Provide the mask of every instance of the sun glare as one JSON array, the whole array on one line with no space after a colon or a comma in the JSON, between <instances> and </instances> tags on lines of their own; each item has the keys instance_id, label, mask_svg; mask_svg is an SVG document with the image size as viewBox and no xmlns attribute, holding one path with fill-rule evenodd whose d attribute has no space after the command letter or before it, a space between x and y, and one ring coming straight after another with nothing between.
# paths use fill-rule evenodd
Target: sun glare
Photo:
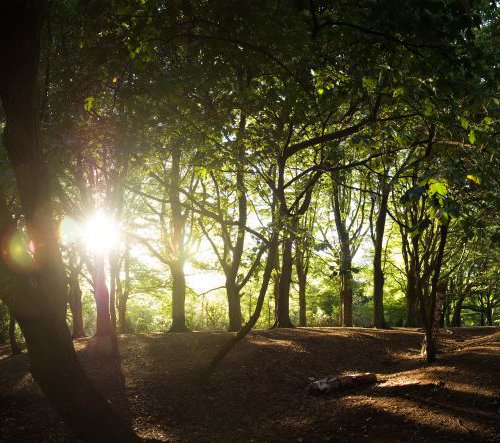
<instances>
[{"instance_id":1,"label":"sun glare","mask_svg":"<svg viewBox=\"0 0 500 443\"><path fill-rule=\"evenodd\" d=\"M82 233L82 242L85 248L90 252L101 254L106 254L118 246L121 233L120 224L102 211L99 211L87 219L83 226Z\"/></svg>"}]
</instances>

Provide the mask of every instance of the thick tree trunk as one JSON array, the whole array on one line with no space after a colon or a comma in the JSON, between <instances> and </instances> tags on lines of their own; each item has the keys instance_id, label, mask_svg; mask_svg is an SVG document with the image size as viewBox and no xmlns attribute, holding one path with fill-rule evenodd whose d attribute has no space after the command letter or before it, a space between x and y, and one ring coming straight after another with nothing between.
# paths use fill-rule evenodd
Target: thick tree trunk
<instances>
[{"instance_id":1,"label":"thick tree trunk","mask_svg":"<svg viewBox=\"0 0 500 443\"><path fill-rule=\"evenodd\" d=\"M302 266L298 264L299 262L297 260L297 274L299 290L299 326L303 327L307 326L306 307L306 299L307 279L307 275L303 271Z\"/></svg>"},{"instance_id":2,"label":"thick tree trunk","mask_svg":"<svg viewBox=\"0 0 500 443\"><path fill-rule=\"evenodd\" d=\"M349 235L345 225L345 220L342 219L339 197L337 189L333 189L333 208L336 227L340 245L341 265L340 273L341 281L340 295L341 315L340 324L345 327L353 327L353 318L352 303L353 299L351 266L352 268L352 259Z\"/></svg>"},{"instance_id":3,"label":"thick tree trunk","mask_svg":"<svg viewBox=\"0 0 500 443\"><path fill-rule=\"evenodd\" d=\"M180 169L181 152L179 148L174 146L172 150L172 164L170 177L169 196L172 215L171 242L171 254L173 257L168 264L170 268L173 282L172 285L172 324L169 332L184 332L188 331L186 324L185 311L186 284L184 270L184 233L186 217L183 213L179 195L181 174Z\"/></svg>"},{"instance_id":4,"label":"thick tree trunk","mask_svg":"<svg viewBox=\"0 0 500 443\"><path fill-rule=\"evenodd\" d=\"M390 191L390 188L388 184L384 184L382 188L382 193L379 210L376 222L374 236L374 247L373 270L373 281L374 287L373 292L374 314L374 326L377 328L385 328L386 324L384 315L383 296L384 283L385 279L382 264L383 246L383 242L385 227L387 213L388 199Z\"/></svg>"},{"instance_id":5,"label":"thick tree trunk","mask_svg":"<svg viewBox=\"0 0 500 443\"><path fill-rule=\"evenodd\" d=\"M459 295L459 297L456 302L453 309L453 313L451 321L451 326L454 327L460 327L461 325L461 313L466 294L464 293Z\"/></svg>"},{"instance_id":6,"label":"thick tree trunk","mask_svg":"<svg viewBox=\"0 0 500 443\"><path fill-rule=\"evenodd\" d=\"M428 299L425 299L421 286L422 282L417 280L417 290L420 295L420 305L421 313L425 329L425 342L423 348L424 354L428 363L433 363L436 359L436 339L439 328L439 323L446 294L446 283L439 281L440 274L442 266L448 231L448 225L441 225L439 229L440 235L440 239L433 271L431 283L431 290ZM418 247L418 236L411 239L416 244L415 251ZM417 262L416 270L421 270Z\"/></svg>"},{"instance_id":7,"label":"thick tree trunk","mask_svg":"<svg viewBox=\"0 0 500 443\"><path fill-rule=\"evenodd\" d=\"M417 293L416 286L415 277L413 269L410 269L407 276L406 302L406 315L404 323L406 327L417 327L421 326L421 319L419 305L419 297Z\"/></svg>"},{"instance_id":8,"label":"thick tree trunk","mask_svg":"<svg viewBox=\"0 0 500 443\"><path fill-rule=\"evenodd\" d=\"M493 326L493 310L491 306L487 306L486 309L486 321L488 326Z\"/></svg>"},{"instance_id":9,"label":"thick tree trunk","mask_svg":"<svg viewBox=\"0 0 500 443\"><path fill-rule=\"evenodd\" d=\"M68 281L69 288L68 291L68 301L70 309L72 316L72 338L78 338L85 337L85 334L83 320L82 293L78 279L78 275L71 275Z\"/></svg>"},{"instance_id":10,"label":"thick tree trunk","mask_svg":"<svg viewBox=\"0 0 500 443\"><path fill-rule=\"evenodd\" d=\"M54 407L83 440L90 442L135 442L139 440L132 430L119 419L103 396L99 394L86 376L77 358L66 322L67 288L63 264L52 219L50 181L45 169L42 150L39 143L39 110L36 104L37 64L39 53L40 32L46 1L31 1L13 0L4 2L0 16L0 59L4 62L0 71L0 94L6 117L6 125L4 131L4 144L14 171L22 210L29 228L28 234L33 245L35 266L22 275L11 272L3 259L0 264L2 273L10 278L11 287L15 289L15 297L6 301L16 317L26 341L33 377ZM0 226L3 233L10 225L12 219L3 201L0 208Z\"/></svg>"},{"instance_id":11,"label":"thick tree trunk","mask_svg":"<svg viewBox=\"0 0 500 443\"><path fill-rule=\"evenodd\" d=\"M118 334L124 334L128 333L128 327L126 319L127 305L128 298L130 294L130 260L129 247L127 243L124 258L124 267L125 279L122 286L122 282L120 278L117 279L118 305Z\"/></svg>"},{"instance_id":12,"label":"thick tree trunk","mask_svg":"<svg viewBox=\"0 0 500 443\"><path fill-rule=\"evenodd\" d=\"M126 320L126 304L121 302L118 308L118 333L121 334L127 334L128 332L128 328Z\"/></svg>"},{"instance_id":13,"label":"thick tree trunk","mask_svg":"<svg viewBox=\"0 0 500 443\"><path fill-rule=\"evenodd\" d=\"M240 297L240 288L237 281L238 272L240 268L244 249L247 220L247 202L244 167L245 161L245 148L243 144L243 140L246 123L246 117L243 112L240 119L238 134L238 161L236 175L236 189L238 201L238 225L237 236L232 253L232 258L226 278L226 286L228 302L229 326L229 331L237 332L242 326L242 321Z\"/></svg>"},{"instance_id":14,"label":"thick tree trunk","mask_svg":"<svg viewBox=\"0 0 500 443\"><path fill-rule=\"evenodd\" d=\"M15 317L12 312L11 313L9 309L9 340L11 348L12 355L16 355L21 353L21 349L17 342L15 335L15 329L16 321Z\"/></svg>"},{"instance_id":15,"label":"thick tree trunk","mask_svg":"<svg viewBox=\"0 0 500 443\"><path fill-rule=\"evenodd\" d=\"M306 303L307 281L307 277L309 270L309 253L305 250L306 246L303 243L303 239L301 236L297 236L295 243L295 261L298 284L299 300L299 326L304 327L307 325L307 308Z\"/></svg>"},{"instance_id":16,"label":"thick tree trunk","mask_svg":"<svg viewBox=\"0 0 500 443\"><path fill-rule=\"evenodd\" d=\"M240 299L240 294L238 286L234 278L226 279L226 287L228 303L229 325L228 330L232 332L237 332L241 328L242 324L241 306Z\"/></svg>"},{"instance_id":17,"label":"thick tree trunk","mask_svg":"<svg viewBox=\"0 0 500 443\"><path fill-rule=\"evenodd\" d=\"M109 293L105 278L104 265L104 260L102 256L96 255L94 261L93 277L94 289L94 296L96 304L96 336L101 337L110 336L112 332L110 312L110 302Z\"/></svg>"},{"instance_id":18,"label":"thick tree trunk","mask_svg":"<svg viewBox=\"0 0 500 443\"><path fill-rule=\"evenodd\" d=\"M280 328L293 328L294 326L290 319L289 308L289 298L292 275L293 265L292 249L293 243L292 233L288 233L284 241L283 246L281 269L278 292L276 316L276 320L275 327Z\"/></svg>"},{"instance_id":19,"label":"thick tree trunk","mask_svg":"<svg viewBox=\"0 0 500 443\"><path fill-rule=\"evenodd\" d=\"M188 331L186 324L185 308L186 286L185 276L183 267L184 263L181 261L176 261L169 264L173 281L172 286L172 323L169 332L184 332Z\"/></svg>"}]
</instances>

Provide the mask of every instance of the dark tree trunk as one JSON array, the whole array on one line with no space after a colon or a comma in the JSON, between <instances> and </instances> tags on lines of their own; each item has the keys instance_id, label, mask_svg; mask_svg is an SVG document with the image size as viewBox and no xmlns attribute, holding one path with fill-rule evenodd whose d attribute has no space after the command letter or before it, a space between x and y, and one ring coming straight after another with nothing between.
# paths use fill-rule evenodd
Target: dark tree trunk
<instances>
[{"instance_id":1,"label":"dark tree trunk","mask_svg":"<svg viewBox=\"0 0 500 443\"><path fill-rule=\"evenodd\" d=\"M169 264L173 281L172 286L172 324L169 332L185 332L189 330L186 325L185 308L186 286L185 276L183 267L185 263L176 261Z\"/></svg>"},{"instance_id":2,"label":"dark tree trunk","mask_svg":"<svg viewBox=\"0 0 500 443\"><path fill-rule=\"evenodd\" d=\"M242 324L241 306L240 299L240 292L238 286L234 278L226 279L226 287L228 303L229 325L228 330L232 332L237 332L241 328Z\"/></svg>"},{"instance_id":3,"label":"dark tree trunk","mask_svg":"<svg viewBox=\"0 0 500 443\"><path fill-rule=\"evenodd\" d=\"M2 259L0 264L1 272L9 277L16 294L14 300L6 300L15 315L26 341L33 377L53 406L82 439L89 442L138 442L138 438L132 431L112 410L108 402L93 386L85 374L77 358L66 322L67 288L63 264L57 241L56 231L52 220L50 182L44 163L43 154L39 141L39 110L36 103L37 67L42 20L47 1L4 1L0 18L0 59L4 62L0 71L0 95L5 112L6 124L4 131L4 142L15 176L22 209L34 248L34 261L36 266L24 276L11 272ZM0 223L3 233L9 227L12 219L4 202L0 208Z\"/></svg>"},{"instance_id":4,"label":"dark tree trunk","mask_svg":"<svg viewBox=\"0 0 500 443\"><path fill-rule=\"evenodd\" d=\"M421 326L421 320L419 304L419 298L416 287L415 277L413 269L410 269L407 276L406 302L406 315L404 323L406 327L417 327Z\"/></svg>"},{"instance_id":5,"label":"dark tree trunk","mask_svg":"<svg viewBox=\"0 0 500 443\"><path fill-rule=\"evenodd\" d=\"M78 338L85 337L85 334L83 320L82 297L82 293L78 279L78 275L70 275L68 282L69 287L68 290L68 301L70 309L72 316L72 338Z\"/></svg>"},{"instance_id":6,"label":"dark tree trunk","mask_svg":"<svg viewBox=\"0 0 500 443\"><path fill-rule=\"evenodd\" d=\"M493 326L493 310L491 306L489 304L486 308L486 322L488 326Z\"/></svg>"},{"instance_id":7,"label":"dark tree trunk","mask_svg":"<svg viewBox=\"0 0 500 443\"><path fill-rule=\"evenodd\" d=\"M119 271L118 268L118 258L114 252L110 258L110 282L109 299L110 321L110 331L111 343L113 352L117 355L119 354L118 344L117 329L116 306L116 296L117 290L116 283L118 276Z\"/></svg>"},{"instance_id":8,"label":"dark tree trunk","mask_svg":"<svg viewBox=\"0 0 500 443\"><path fill-rule=\"evenodd\" d=\"M436 352L437 348L436 341L437 332L439 328L439 322L442 312L442 308L446 294L446 283L439 281L447 238L448 230L448 225L441 225L439 230L440 234L440 239L433 271L431 283L431 290L428 300L425 299L421 286L422 282L417 280L417 289L420 295L420 305L421 313L425 329L425 347L424 352L427 362L432 364L436 359ZM415 251L418 247L418 236L411 240L416 244ZM420 270L420 266L416 266L416 270Z\"/></svg>"},{"instance_id":9,"label":"dark tree trunk","mask_svg":"<svg viewBox=\"0 0 500 443\"><path fill-rule=\"evenodd\" d=\"M299 326L304 327L307 325L306 310L306 299L307 277L307 273L301 258L300 253L297 253L296 262L296 267L297 275L299 290Z\"/></svg>"},{"instance_id":10,"label":"dark tree trunk","mask_svg":"<svg viewBox=\"0 0 500 443\"><path fill-rule=\"evenodd\" d=\"M341 262L340 277L341 281L340 296L341 314L340 325L346 327L353 327L353 318L352 303L353 299L351 266L352 268L352 257L351 253L349 233L346 228L345 224L345 220L342 219L339 197L337 189L333 189L333 208L336 227L340 245Z\"/></svg>"},{"instance_id":11,"label":"dark tree trunk","mask_svg":"<svg viewBox=\"0 0 500 443\"><path fill-rule=\"evenodd\" d=\"M242 321L240 297L240 288L237 281L238 272L240 267L244 249L247 220L247 198L246 194L244 166L245 162L245 148L243 145L243 140L246 123L246 115L242 114L239 125L238 134L238 161L236 175L236 187L238 202L238 224L237 237L235 242L231 261L226 278L226 285L228 302L229 324L229 331L237 332L242 326Z\"/></svg>"},{"instance_id":12,"label":"dark tree trunk","mask_svg":"<svg viewBox=\"0 0 500 443\"><path fill-rule=\"evenodd\" d=\"M15 317L12 312L11 313L9 309L9 340L11 348L12 355L16 355L21 353L21 349L17 342L15 335L15 329L16 321Z\"/></svg>"},{"instance_id":13,"label":"dark tree trunk","mask_svg":"<svg viewBox=\"0 0 500 443\"><path fill-rule=\"evenodd\" d=\"M461 313L466 294L464 293L459 295L459 297L456 302L453 309L453 313L451 322L451 326L454 327L460 327L461 325Z\"/></svg>"},{"instance_id":14,"label":"dark tree trunk","mask_svg":"<svg viewBox=\"0 0 500 443\"><path fill-rule=\"evenodd\" d=\"M275 327L280 328L293 328L294 326L290 319L289 308L289 298L292 275L293 265L292 249L293 243L293 231L287 233L283 243L282 260L277 299L276 320Z\"/></svg>"},{"instance_id":15,"label":"dark tree trunk","mask_svg":"<svg viewBox=\"0 0 500 443\"><path fill-rule=\"evenodd\" d=\"M188 331L186 324L185 311L186 284L184 270L184 233L186 218L186 214L183 213L179 195L181 174L180 169L181 152L179 148L175 146L172 150L172 162L169 191L169 197L172 214L171 245L173 258L168 264L170 268L173 282L172 285L172 324L169 332L183 332Z\"/></svg>"},{"instance_id":16,"label":"dark tree trunk","mask_svg":"<svg viewBox=\"0 0 500 443\"><path fill-rule=\"evenodd\" d=\"M124 334L128 333L128 327L126 319L127 305L128 298L130 294L130 258L129 247L127 243L124 258L124 267L125 279L122 286L122 282L120 278L117 279L118 305L118 334Z\"/></svg>"},{"instance_id":17,"label":"dark tree trunk","mask_svg":"<svg viewBox=\"0 0 500 443\"><path fill-rule=\"evenodd\" d=\"M108 337L112 334L110 311L110 300L109 293L105 278L104 265L104 260L102 256L96 255L94 261L93 277L94 289L94 296L96 304L96 336L101 337Z\"/></svg>"},{"instance_id":18,"label":"dark tree trunk","mask_svg":"<svg viewBox=\"0 0 500 443\"><path fill-rule=\"evenodd\" d=\"M383 296L384 283L385 279L382 265L383 243L388 203L388 199L390 191L390 187L387 183L382 186L382 193L378 215L376 221L374 237L373 277L374 287L373 292L374 314L374 326L377 328L385 328L386 324L384 315Z\"/></svg>"}]
</instances>

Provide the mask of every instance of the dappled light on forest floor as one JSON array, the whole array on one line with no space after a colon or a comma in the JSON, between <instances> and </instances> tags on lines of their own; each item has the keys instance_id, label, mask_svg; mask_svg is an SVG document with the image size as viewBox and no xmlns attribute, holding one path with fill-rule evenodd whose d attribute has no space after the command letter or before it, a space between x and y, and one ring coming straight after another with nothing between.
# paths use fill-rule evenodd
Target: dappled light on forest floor
<instances>
[{"instance_id":1,"label":"dappled light on forest floor","mask_svg":"<svg viewBox=\"0 0 500 443\"><path fill-rule=\"evenodd\" d=\"M292 330L270 330L253 332L236 347L206 384L200 384L198 377L216 351L232 335L222 332L201 332L178 334L125 335L120 338L121 362L97 349L93 338L77 340L76 347L83 364L94 381L141 436L166 441L287 441L299 439L304 442L337 441L380 441L479 442L499 439L500 383L498 379L500 342L493 329L481 339L483 348L491 350L489 365L460 351L443 352L435 365L425 365L419 356L420 333L410 330L387 331L307 328ZM27 441L35 441L43 428L48 442L72 441L27 374L27 357L23 355L0 361L0 400L8 401L9 409L0 412L0 423L7 434L12 436L19 425L29 429ZM370 371L378 374L382 381L372 386L363 386L319 397L307 394L306 389L311 379ZM34 400L33 406L27 409L27 418L13 420L16 408ZM478 341L472 329L461 346ZM454 347L453 338L443 335L444 349ZM22 392L14 390L13 386L22 386Z\"/></svg>"}]
</instances>

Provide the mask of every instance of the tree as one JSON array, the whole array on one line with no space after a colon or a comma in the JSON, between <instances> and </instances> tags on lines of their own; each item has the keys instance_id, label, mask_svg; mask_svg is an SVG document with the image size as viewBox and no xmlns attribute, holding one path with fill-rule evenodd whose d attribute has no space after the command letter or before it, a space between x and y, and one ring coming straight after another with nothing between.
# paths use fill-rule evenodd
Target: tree
<instances>
[{"instance_id":1,"label":"tree","mask_svg":"<svg viewBox=\"0 0 500 443\"><path fill-rule=\"evenodd\" d=\"M32 244L33 262L36 266L29 271L27 276L17 275L8 269L5 261L1 262L2 272L8 275L9 285L15 295L4 299L16 317L26 340L33 376L55 408L80 436L89 441L139 441L134 433L118 417L104 398L91 384L77 359L65 320L66 306L66 289L63 265L55 234L51 211L51 192L43 154L39 140L39 109L37 105L37 64L39 56L40 33L47 6L45 1L20 2L10 1L3 5L0 26L0 59L9 61L0 72L0 94L6 118L4 133L4 142L15 176L23 212ZM0 202L0 224L3 232L13 225L3 195Z\"/></svg>"}]
</instances>

